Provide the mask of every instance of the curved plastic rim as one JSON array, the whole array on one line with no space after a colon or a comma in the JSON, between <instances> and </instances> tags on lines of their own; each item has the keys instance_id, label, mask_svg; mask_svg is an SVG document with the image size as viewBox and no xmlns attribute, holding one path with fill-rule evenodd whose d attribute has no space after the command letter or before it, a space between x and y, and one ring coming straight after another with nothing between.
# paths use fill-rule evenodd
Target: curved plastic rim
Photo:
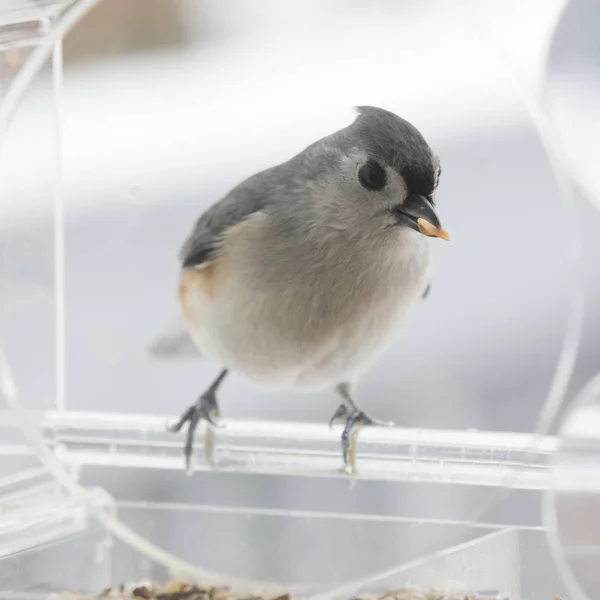
<instances>
[{"instance_id":1,"label":"curved plastic rim","mask_svg":"<svg viewBox=\"0 0 600 600\"><path fill-rule=\"evenodd\" d=\"M544 492L542 502L542 517L546 527L547 537L551 554L556 564L558 571L565 581L574 597L583 600L588 600L588 596L581 587L564 553L559 534L558 521L555 502L556 498L556 489L553 485ZM563 422L567 423L571 415L577 412L579 408L588 404L594 399L600 397L600 372L590 380L579 394L577 398L566 412ZM552 466L556 467L558 457L553 457ZM560 454L560 446L556 454Z\"/></svg>"}]
</instances>

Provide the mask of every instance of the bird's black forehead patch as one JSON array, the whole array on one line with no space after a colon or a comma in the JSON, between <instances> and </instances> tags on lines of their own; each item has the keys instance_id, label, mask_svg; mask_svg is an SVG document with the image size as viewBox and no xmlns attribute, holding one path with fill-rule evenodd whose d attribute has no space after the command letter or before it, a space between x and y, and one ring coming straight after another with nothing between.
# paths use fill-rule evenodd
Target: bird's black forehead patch
<instances>
[{"instance_id":1,"label":"bird's black forehead patch","mask_svg":"<svg viewBox=\"0 0 600 600\"><path fill-rule=\"evenodd\" d=\"M408 187L411 192L429 196L434 192L439 167L431 149L419 131L409 122L388 111L376 107L362 106L357 108L359 115L352 126L354 142L364 148L370 156L383 162L396 170L405 180Z\"/></svg>"},{"instance_id":2,"label":"bird's black forehead patch","mask_svg":"<svg viewBox=\"0 0 600 600\"><path fill-rule=\"evenodd\" d=\"M410 164L402 168L400 173L403 177L409 191L412 193L423 195L427 197L431 196L435 190L436 180L435 171L430 168L424 168L417 164Z\"/></svg>"}]
</instances>

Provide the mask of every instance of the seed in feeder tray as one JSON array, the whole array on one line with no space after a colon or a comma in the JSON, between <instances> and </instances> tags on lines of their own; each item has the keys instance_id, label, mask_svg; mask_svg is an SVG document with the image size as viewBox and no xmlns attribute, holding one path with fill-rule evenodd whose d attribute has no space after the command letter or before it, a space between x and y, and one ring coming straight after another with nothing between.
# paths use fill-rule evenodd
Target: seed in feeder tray
<instances>
[{"instance_id":1,"label":"seed in feeder tray","mask_svg":"<svg viewBox=\"0 0 600 600\"><path fill-rule=\"evenodd\" d=\"M197 586L193 586L188 589L173 593L169 594L160 594L156 596L157 600L207 600L207 595L201 589L196 587Z\"/></svg>"},{"instance_id":2,"label":"seed in feeder tray","mask_svg":"<svg viewBox=\"0 0 600 600\"><path fill-rule=\"evenodd\" d=\"M184 591L190 588L192 585L189 581L185 580L172 580L167 584L161 594L170 594Z\"/></svg>"},{"instance_id":3,"label":"seed in feeder tray","mask_svg":"<svg viewBox=\"0 0 600 600\"><path fill-rule=\"evenodd\" d=\"M291 594L287 593L270 598L250 593L235 593L229 587L198 586L184 580L173 580L163 587L155 582L144 580L134 584L128 583L117 588L107 588L100 593L91 597L97 599L131 600L132 598L136 600L292 600ZM359 596L348 596L346 600L501 600L502 596L488 593L483 594L460 591L442 591L433 588L427 591L413 586L407 586L400 588L394 589L382 594L367 594ZM73 593L72 600L82 600L83 596ZM563 600L556 596L553 600Z\"/></svg>"},{"instance_id":4,"label":"seed in feeder tray","mask_svg":"<svg viewBox=\"0 0 600 600\"><path fill-rule=\"evenodd\" d=\"M449 241L450 239L449 233L444 229L442 227L438 227L423 218L417 219L417 224L421 233L428 236L437 237Z\"/></svg>"},{"instance_id":5,"label":"seed in feeder tray","mask_svg":"<svg viewBox=\"0 0 600 600\"><path fill-rule=\"evenodd\" d=\"M210 600L228 600L230 593L230 589L226 587L220 588L212 588L210 591Z\"/></svg>"}]
</instances>

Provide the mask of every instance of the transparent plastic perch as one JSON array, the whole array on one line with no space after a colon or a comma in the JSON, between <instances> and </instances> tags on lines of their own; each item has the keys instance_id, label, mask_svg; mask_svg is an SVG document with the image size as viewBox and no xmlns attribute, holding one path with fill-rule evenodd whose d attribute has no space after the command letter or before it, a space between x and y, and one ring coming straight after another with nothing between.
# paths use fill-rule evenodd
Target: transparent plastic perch
<instances>
[{"instance_id":1,"label":"transparent plastic perch","mask_svg":"<svg viewBox=\"0 0 600 600\"><path fill-rule=\"evenodd\" d=\"M358 435L357 478L369 480L431 482L486 486L510 486L522 489L546 489L550 470L550 461L557 448L557 440L552 437L537 437L531 434L478 431L458 431L389 427L363 427ZM340 442L341 426L331 428L326 424L262 421L223 420L222 427L212 431L215 465L208 464L205 455L205 428L198 427L195 448L195 470L317 477L349 477L343 472ZM60 459L70 466L131 467L184 470L183 450L184 436L166 432L166 426L177 418L144 414L62 411L45 413L40 424L46 440Z\"/></svg>"}]
</instances>

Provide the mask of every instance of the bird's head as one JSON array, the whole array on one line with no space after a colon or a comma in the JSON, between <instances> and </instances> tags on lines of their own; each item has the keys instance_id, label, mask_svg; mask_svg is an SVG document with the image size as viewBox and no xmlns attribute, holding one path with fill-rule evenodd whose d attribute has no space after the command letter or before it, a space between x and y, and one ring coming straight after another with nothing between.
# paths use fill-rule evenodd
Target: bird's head
<instances>
[{"instance_id":1,"label":"bird's head","mask_svg":"<svg viewBox=\"0 0 600 600\"><path fill-rule=\"evenodd\" d=\"M434 196L438 185L441 172L439 161L421 134L412 124L390 112L379 108L362 106L358 108L358 116L351 125L324 140L326 149L335 150L335 163L328 172L326 192L323 196L325 203L336 210L329 213L340 219L338 226L365 227L372 231L394 228L398 231L414 231L426 236L450 239L447 231L443 229L436 212Z\"/></svg>"}]
</instances>

